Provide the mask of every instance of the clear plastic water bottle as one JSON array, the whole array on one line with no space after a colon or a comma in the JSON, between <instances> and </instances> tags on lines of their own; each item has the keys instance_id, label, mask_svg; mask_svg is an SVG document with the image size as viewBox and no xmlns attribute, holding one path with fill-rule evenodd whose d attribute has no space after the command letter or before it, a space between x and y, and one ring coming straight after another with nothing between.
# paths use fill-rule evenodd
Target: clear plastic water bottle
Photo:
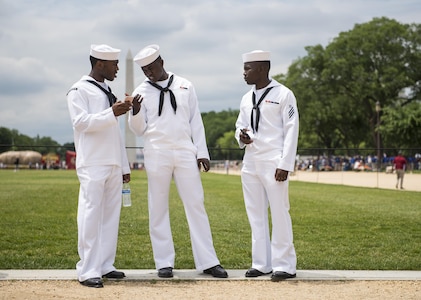
<instances>
[{"instance_id":1,"label":"clear plastic water bottle","mask_svg":"<svg viewBox=\"0 0 421 300\"><path fill-rule=\"evenodd\" d=\"M122 196L122 202L124 207L130 207L131 205L131 192L129 183L123 183Z\"/></svg>"}]
</instances>

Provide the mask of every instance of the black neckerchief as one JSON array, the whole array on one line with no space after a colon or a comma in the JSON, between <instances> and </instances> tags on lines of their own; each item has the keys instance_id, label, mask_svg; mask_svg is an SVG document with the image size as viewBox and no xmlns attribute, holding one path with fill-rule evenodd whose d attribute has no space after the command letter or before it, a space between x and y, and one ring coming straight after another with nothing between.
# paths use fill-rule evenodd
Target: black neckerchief
<instances>
[{"instance_id":1,"label":"black neckerchief","mask_svg":"<svg viewBox=\"0 0 421 300\"><path fill-rule=\"evenodd\" d=\"M252 100L253 106L251 114L251 126L253 130L253 132L257 132L258 130L258 126L260 118L260 111L259 106L265 97L273 87L274 86L267 88L260 98L256 105L256 96L254 92L253 92L252 96ZM256 110L256 121L254 126L254 124L254 110Z\"/></svg>"},{"instance_id":2,"label":"black neckerchief","mask_svg":"<svg viewBox=\"0 0 421 300\"><path fill-rule=\"evenodd\" d=\"M107 88L109 89L108 91L105 89L95 81L91 80L86 80L90 83L93 84L101 89L107 96L109 101L110 107L118 100L112 92L110 87Z\"/></svg>"},{"instance_id":3,"label":"black neckerchief","mask_svg":"<svg viewBox=\"0 0 421 300\"><path fill-rule=\"evenodd\" d=\"M175 96L171 90L168 88L171 86L173 79L173 75L171 75L168 82L167 87L164 88L153 82L149 81L146 81L150 84L161 91L160 93L159 108L158 116L162 115L161 114L164 100L164 94L165 92L169 92L170 94L170 101L174 111L174 113L176 113L177 105L176 101Z\"/></svg>"}]
</instances>

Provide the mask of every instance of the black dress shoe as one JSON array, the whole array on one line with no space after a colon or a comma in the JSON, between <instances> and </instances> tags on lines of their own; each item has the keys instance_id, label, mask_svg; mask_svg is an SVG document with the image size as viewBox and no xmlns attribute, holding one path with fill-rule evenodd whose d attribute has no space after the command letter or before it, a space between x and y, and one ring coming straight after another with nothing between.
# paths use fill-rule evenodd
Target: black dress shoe
<instances>
[{"instance_id":1,"label":"black dress shoe","mask_svg":"<svg viewBox=\"0 0 421 300\"><path fill-rule=\"evenodd\" d=\"M245 277L257 277L265 275L272 273L272 271L271 271L267 273L265 273L253 268L251 268L245 273Z\"/></svg>"},{"instance_id":2,"label":"black dress shoe","mask_svg":"<svg viewBox=\"0 0 421 300\"><path fill-rule=\"evenodd\" d=\"M285 272L281 271L277 271L273 273L271 277L271 281L280 281L291 278L295 278L296 276L296 274L292 274Z\"/></svg>"},{"instance_id":3,"label":"black dress shoe","mask_svg":"<svg viewBox=\"0 0 421 300\"><path fill-rule=\"evenodd\" d=\"M171 267L164 267L166 268L162 268L158 270L158 277L163 278L172 278L173 276L173 271L172 273L173 268Z\"/></svg>"},{"instance_id":4,"label":"black dress shoe","mask_svg":"<svg viewBox=\"0 0 421 300\"><path fill-rule=\"evenodd\" d=\"M121 279L125 277L126 277L124 272L118 271L114 270L116 271L112 271L104 275L102 275L103 278L114 279Z\"/></svg>"},{"instance_id":5,"label":"black dress shoe","mask_svg":"<svg viewBox=\"0 0 421 300\"><path fill-rule=\"evenodd\" d=\"M203 271L205 274L209 274L213 276L213 277L220 278L227 278L228 276L228 275L224 268L220 265L217 265L213 267L205 270Z\"/></svg>"},{"instance_id":6,"label":"black dress shoe","mask_svg":"<svg viewBox=\"0 0 421 300\"><path fill-rule=\"evenodd\" d=\"M80 281L80 284L84 285L82 286L98 288L103 288L103 283L101 279L102 278L96 277L94 278L90 278L84 281Z\"/></svg>"}]
</instances>

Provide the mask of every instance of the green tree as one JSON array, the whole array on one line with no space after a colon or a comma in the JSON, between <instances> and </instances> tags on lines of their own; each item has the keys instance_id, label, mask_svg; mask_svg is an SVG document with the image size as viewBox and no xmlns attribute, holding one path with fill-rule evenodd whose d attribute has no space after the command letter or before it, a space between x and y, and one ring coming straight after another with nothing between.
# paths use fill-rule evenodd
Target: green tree
<instances>
[{"instance_id":1,"label":"green tree","mask_svg":"<svg viewBox=\"0 0 421 300\"><path fill-rule=\"evenodd\" d=\"M377 101L385 111L389 107L401 107L419 99L421 72L421 51L420 25L415 24L409 25L401 24L394 20L386 18L376 18L367 23L358 24L350 31L340 33L325 49L320 45L306 48L308 56L298 59L290 66L287 76L278 76L293 90L296 95L301 118L300 145L303 143L330 148L339 147L357 147L361 145L372 147L376 146L377 114L374 107ZM405 87L411 91L411 97L402 102L399 95ZM383 125L387 120L382 120Z\"/></svg>"},{"instance_id":2,"label":"green tree","mask_svg":"<svg viewBox=\"0 0 421 300\"><path fill-rule=\"evenodd\" d=\"M225 132L222 137L220 137L217 141L217 147L219 147L223 156L223 159L234 160L241 160L243 156L243 152L239 147L237 142L235 138L235 132L236 131L232 130L231 131Z\"/></svg>"},{"instance_id":3,"label":"green tree","mask_svg":"<svg viewBox=\"0 0 421 300\"><path fill-rule=\"evenodd\" d=\"M61 149L60 144L49 137L41 137L37 136L37 137L33 139L33 145L38 149L37 151L43 154L52 153L59 153Z\"/></svg>"},{"instance_id":4,"label":"green tree","mask_svg":"<svg viewBox=\"0 0 421 300\"><path fill-rule=\"evenodd\" d=\"M380 128L380 132L382 132L385 144L390 148L398 149L415 147L421 145L421 138L420 134L421 122L421 103L417 102L412 102L407 105L403 106L398 105L385 108L382 115Z\"/></svg>"},{"instance_id":5,"label":"green tree","mask_svg":"<svg viewBox=\"0 0 421 300\"><path fill-rule=\"evenodd\" d=\"M5 152L11 150L12 145L13 141L13 137L11 132L8 128L2 127L0 127L0 145L1 145L0 149L0 153Z\"/></svg>"},{"instance_id":6,"label":"green tree","mask_svg":"<svg viewBox=\"0 0 421 300\"><path fill-rule=\"evenodd\" d=\"M32 138L26 135L22 134L16 129L9 129L4 127L0 127L0 145L2 145L0 152L3 152L11 150L19 151L26 150L31 150L39 152L42 154L53 153L59 153L61 157L65 152L66 148L61 148L61 145L50 137L38 137ZM74 149L74 144L68 144L67 146Z\"/></svg>"},{"instance_id":7,"label":"green tree","mask_svg":"<svg viewBox=\"0 0 421 300\"><path fill-rule=\"evenodd\" d=\"M12 150L33 150L38 151L35 149L33 149L33 139L26 135L19 133L19 131L15 129L11 129L12 137Z\"/></svg>"},{"instance_id":8,"label":"green tree","mask_svg":"<svg viewBox=\"0 0 421 300\"><path fill-rule=\"evenodd\" d=\"M239 111L237 110L229 110L227 111L225 110L217 113L213 111L206 113L202 113L202 117L206 133L207 143L209 147L213 147L217 145L217 140L224 135L224 133L232 130L235 128L235 124Z\"/></svg>"}]
</instances>

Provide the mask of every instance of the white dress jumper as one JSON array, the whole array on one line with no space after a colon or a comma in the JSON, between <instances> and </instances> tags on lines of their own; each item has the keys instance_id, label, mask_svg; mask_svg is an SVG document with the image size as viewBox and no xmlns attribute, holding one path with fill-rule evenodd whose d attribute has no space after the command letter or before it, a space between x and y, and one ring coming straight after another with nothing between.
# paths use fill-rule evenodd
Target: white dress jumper
<instances>
[{"instance_id":1,"label":"white dress jumper","mask_svg":"<svg viewBox=\"0 0 421 300\"><path fill-rule=\"evenodd\" d=\"M90 278L100 277L109 272L116 270L114 264L116 253L121 204L122 175L131 173L118 121L109 105L108 99L104 92L86 80L95 80L86 74L70 88L67 97L68 107L74 132L74 140L76 151L76 170L80 184L77 219L78 231L78 251L80 259L76 266L79 281L84 281ZM106 83L97 82L106 88Z\"/></svg>"},{"instance_id":2,"label":"white dress jumper","mask_svg":"<svg viewBox=\"0 0 421 300\"><path fill-rule=\"evenodd\" d=\"M298 140L298 131L299 119L295 96L289 89L272 79L270 84L265 88L256 91L255 86L243 96L240 107L240 112L236 124L236 138L241 148L245 148L241 176L245 205L252 233L252 267L264 273L280 271L296 274L296 255L293 243L293 235L291 218L289 213L290 209L288 187L288 180L281 182L275 180L275 172L277 168L290 172L294 171L296 152ZM273 87L259 106L261 112L258 130L252 135L253 143L246 145L239 140L240 130L245 128L251 130L252 93L255 92L258 100L267 87ZM268 213L270 207L272 230L270 234Z\"/></svg>"},{"instance_id":3,"label":"white dress jumper","mask_svg":"<svg viewBox=\"0 0 421 300\"><path fill-rule=\"evenodd\" d=\"M179 194L183 203L189 228L195 266L199 272L219 264L213 244L210 226L204 203L204 194L197 162L198 158L209 158L202 119L199 111L197 97L193 85L187 80L169 72L169 76L174 75L174 79L170 88L174 93L178 107L175 113L170 103L169 93L165 93L164 102L161 116L158 116L158 106L160 91L145 81L139 85L133 93L133 95L139 94L143 96L140 112L134 116L131 111L129 118L129 126L136 135L144 137L144 149L145 167L148 178L148 201L150 234L156 268L174 267L175 253L171 229L169 213L169 195L170 183L173 178ZM165 88L169 79L156 83Z\"/></svg>"}]
</instances>

